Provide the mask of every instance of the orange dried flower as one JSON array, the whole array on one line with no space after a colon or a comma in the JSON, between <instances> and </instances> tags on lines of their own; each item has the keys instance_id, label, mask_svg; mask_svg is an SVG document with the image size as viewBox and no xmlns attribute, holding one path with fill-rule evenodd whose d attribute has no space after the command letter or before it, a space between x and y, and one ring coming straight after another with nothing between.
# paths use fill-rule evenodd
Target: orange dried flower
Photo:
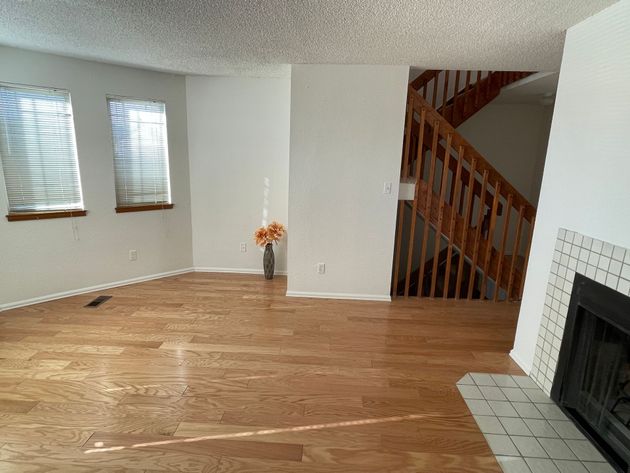
<instances>
[{"instance_id":1,"label":"orange dried flower","mask_svg":"<svg viewBox=\"0 0 630 473\"><path fill-rule=\"evenodd\" d=\"M268 242L268 233L266 228L265 227L261 227L256 230L254 234L254 238L256 245L261 246L265 246Z\"/></svg>"},{"instance_id":2,"label":"orange dried flower","mask_svg":"<svg viewBox=\"0 0 630 473\"><path fill-rule=\"evenodd\" d=\"M280 240L286 231L286 228L281 224L275 221L274 221L266 227L261 227L256 230L254 234L254 239L257 245L262 247L269 243L276 242Z\"/></svg>"},{"instance_id":3,"label":"orange dried flower","mask_svg":"<svg viewBox=\"0 0 630 473\"><path fill-rule=\"evenodd\" d=\"M277 241L281 239L285 232L285 227L281 224L275 221L268 225L267 229L268 235L269 240L278 242Z\"/></svg>"}]
</instances>

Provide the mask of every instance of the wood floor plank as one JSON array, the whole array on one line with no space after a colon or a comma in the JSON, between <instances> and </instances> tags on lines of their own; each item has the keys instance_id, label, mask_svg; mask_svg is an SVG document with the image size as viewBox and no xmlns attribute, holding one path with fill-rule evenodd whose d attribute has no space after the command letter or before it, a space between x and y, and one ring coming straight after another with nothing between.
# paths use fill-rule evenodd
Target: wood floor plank
<instances>
[{"instance_id":1,"label":"wood floor plank","mask_svg":"<svg viewBox=\"0 0 630 473\"><path fill-rule=\"evenodd\" d=\"M237 473L257 472L408 473L500 473L499 468L454 384L468 371L521 374L509 357L519 305L443 300L396 300L392 303L286 298L286 278L268 281L258 276L192 273L107 290L113 297L95 310L83 307L98 294L85 294L0 313L0 471L32 473L143 472Z\"/></svg>"},{"instance_id":2,"label":"wood floor plank","mask_svg":"<svg viewBox=\"0 0 630 473\"><path fill-rule=\"evenodd\" d=\"M209 412L219 412L223 413L227 410L239 410L261 414L278 415L304 415L305 405L295 401L289 397L285 399L281 396L274 397L270 396L262 396L248 392L244 393L230 393L226 395L219 394L206 397L186 396L159 397L143 395L128 395L120 403L120 407L134 408L138 410L146 410L170 412L175 411L189 419L206 417Z\"/></svg>"},{"instance_id":3,"label":"wood floor plank","mask_svg":"<svg viewBox=\"0 0 630 473\"><path fill-rule=\"evenodd\" d=\"M215 473L320 473L324 472L329 473L387 473L391 472L400 473L418 473L419 471L416 466L408 466L402 467L398 465L393 469L384 467L382 463L377 463L370 465L362 465L356 468L345 464L333 465L335 464L326 464L325 466L318 462L309 462L295 463L279 461L265 461L227 457L222 457L218 467ZM443 470L435 470L430 473L435 473Z\"/></svg>"},{"instance_id":4,"label":"wood floor plank","mask_svg":"<svg viewBox=\"0 0 630 473\"><path fill-rule=\"evenodd\" d=\"M84 344L87 340L101 347L126 347L157 348L165 341L161 340L153 341L148 341L140 339L134 340L125 339L125 337L120 337L116 334L112 334L113 338L107 338L101 335L92 336L70 335L63 333L59 333L52 337L40 336L28 336L21 339L21 343L26 343L45 344L53 346L60 345L68 346ZM78 352L86 352L84 348ZM104 348L101 348L98 352L103 352ZM120 351L117 350L111 353L115 354Z\"/></svg>"},{"instance_id":5,"label":"wood floor plank","mask_svg":"<svg viewBox=\"0 0 630 473\"><path fill-rule=\"evenodd\" d=\"M349 471L359 472L374 465L384 465L385 471L408 471L409 466L413 466L415 472L430 473L440 472L449 473L501 473L500 469L493 455L467 455L458 452L456 455L442 454L437 453L397 452L386 450L375 450L359 448L319 447L307 447L304 452L303 462L319 463L321 468L325 468L327 464L344 466Z\"/></svg>"},{"instance_id":6,"label":"wood floor plank","mask_svg":"<svg viewBox=\"0 0 630 473\"><path fill-rule=\"evenodd\" d=\"M87 450L75 447L70 447L9 443L0 448L0 461L23 463L30 463L33 459L37 463L58 467L67 464L92 468L113 467L144 470L149 469L187 473L206 473L217 466L219 459L208 455L195 455L186 451L180 452L163 449L159 450L128 449L88 453Z\"/></svg>"},{"instance_id":7,"label":"wood floor plank","mask_svg":"<svg viewBox=\"0 0 630 473\"><path fill-rule=\"evenodd\" d=\"M33 350L21 348L16 348L15 343L7 347L3 347L0 343L0 359L21 360L28 360L37 353L37 350Z\"/></svg>"},{"instance_id":8,"label":"wood floor plank","mask_svg":"<svg viewBox=\"0 0 630 473\"><path fill-rule=\"evenodd\" d=\"M210 439L203 436L191 437L179 437L147 435L114 434L97 432L90 438L84 447L100 449L127 447L136 448L144 450L187 452L193 455L229 456L233 457L291 461L297 462L302 460L303 448L301 444L291 443L272 442L262 443L253 438L235 440L231 439Z\"/></svg>"},{"instance_id":9,"label":"wood floor plank","mask_svg":"<svg viewBox=\"0 0 630 473\"><path fill-rule=\"evenodd\" d=\"M44 417L34 414L28 418L16 415L0 415L0 425L7 428L35 425L39 425L54 428L61 426L68 429L83 430L87 429L120 433L144 434L171 435L175 432L181 419L131 416L123 417L109 417L79 416L67 420L61 416Z\"/></svg>"},{"instance_id":10,"label":"wood floor plank","mask_svg":"<svg viewBox=\"0 0 630 473\"><path fill-rule=\"evenodd\" d=\"M68 367L71 362L64 360L42 360L34 359L24 360L4 359L0 359L0 369L10 370L8 369L24 370L26 369L35 371L38 370L61 370Z\"/></svg>"},{"instance_id":11,"label":"wood floor plank","mask_svg":"<svg viewBox=\"0 0 630 473\"><path fill-rule=\"evenodd\" d=\"M0 398L0 413L26 413L32 410L38 403L37 401L24 401L18 400L4 399Z\"/></svg>"},{"instance_id":12,"label":"wood floor plank","mask_svg":"<svg viewBox=\"0 0 630 473\"><path fill-rule=\"evenodd\" d=\"M94 432L80 428L61 428L57 425L46 425L34 423L25 423L21 424L0 425L0 437L4 443L32 443L44 445L81 446L87 441Z\"/></svg>"},{"instance_id":13,"label":"wood floor plank","mask_svg":"<svg viewBox=\"0 0 630 473\"><path fill-rule=\"evenodd\" d=\"M12 369L0 368L0 378L9 378L16 377L22 379L45 380L83 381L87 377L89 373L83 370L61 369Z\"/></svg>"},{"instance_id":14,"label":"wood floor plank","mask_svg":"<svg viewBox=\"0 0 630 473\"><path fill-rule=\"evenodd\" d=\"M40 402L29 413L31 417L38 416L42 418L59 418L72 416L73 422L80 423L82 418L96 420L101 425L110 420L135 420L149 426L157 420L169 424L176 423L180 420L190 416L198 417L208 421L219 421L223 414L223 410L215 408L201 399L185 398L197 401L193 404L172 402L174 398L169 396L161 397L141 395L126 395L118 405L99 403L53 402ZM94 430L103 430L101 427Z\"/></svg>"},{"instance_id":15,"label":"wood floor plank","mask_svg":"<svg viewBox=\"0 0 630 473\"><path fill-rule=\"evenodd\" d=\"M30 342L22 340L18 343L0 342L0 351L4 351L13 349L18 350L25 350L44 351L48 350L58 352L104 354L121 354L122 348L113 346L101 345L90 345L59 343L55 343L55 337L45 337L46 341L36 342Z\"/></svg>"},{"instance_id":16,"label":"wood floor plank","mask_svg":"<svg viewBox=\"0 0 630 473\"><path fill-rule=\"evenodd\" d=\"M17 385L13 385L6 389L0 388L0 397L12 400L37 401L62 402L66 401L83 402L99 402L116 404L126 394L122 391L104 391L99 385L78 381L66 381L29 379L22 382Z\"/></svg>"},{"instance_id":17,"label":"wood floor plank","mask_svg":"<svg viewBox=\"0 0 630 473\"><path fill-rule=\"evenodd\" d=\"M381 448L391 451L406 451L424 453L430 453L447 454L456 450L461 455L482 455L487 454L487 445L482 433L450 431L451 432L439 431L423 430L412 436L406 436L387 434L381 435Z\"/></svg>"},{"instance_id":18,"label":"wood floor plank","mask_svg":"<svg viewBox=\"0 0 630 473\"><path fill-rule=\"evenodd\" d=\"M344 444L360 444L367 448L379 448L381 444L381 434L374 432L360 432L358 428L348 427L330 427L314 428L309 430L289 428L278 428L272 429L267 426L256 426L230 425L222 423L194 422L181 422L174 435L186 437L211 437L231 439L246 438L262 442L272 442L291 443L326 446Z\"/></svg>"},{"instance_id":19,"label":"wood floor plank","mask_svg":"<svg viewBox=\"0 0 630 473\"><path fill-rule=\"evenodd\" d=\"M113 468L89 466L80 466L69 464L61 464L53 465L31 461L24 463L4 461L0 461L0 471L9 473L152 473L145 469L137 469L119 468L113 467Z\"/></svg>"}]
</instances>

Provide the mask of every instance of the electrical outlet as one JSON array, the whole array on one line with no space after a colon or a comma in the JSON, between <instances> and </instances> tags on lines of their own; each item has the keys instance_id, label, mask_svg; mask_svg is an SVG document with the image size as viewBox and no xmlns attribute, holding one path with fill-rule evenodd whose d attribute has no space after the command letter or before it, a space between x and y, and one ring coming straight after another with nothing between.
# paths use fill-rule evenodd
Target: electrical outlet
<instances>
[{"instance_id":1,"label":"electrical outlet","mask_svg":"<svg viewBox=\"0 0 630 473\"><path fill-rule=\"evenodd\" d=\"M383 194L391 194L392 192L392 182L384 182L383 190Z\"/></svg>"},{"instance_id":2,"label":"electrical outlet","mask_svg":"<svg viewBox=\"0 0 630 473\"><path fill-rule=\"evenodd\" d=\"M137 254L137 250L129 250L129 261L136 261L138 256Z\"/></svg>"},{"instance_id":3,"label":"electrical outlet","mask_svg":"<svg viewBox=\"0 0 630 473\"><path fill-rule=\"evenodd\" d=\"M240 245L240 252L244 253L247 252L247 243L243 242L241 242Z\"/></svg>"},{"instance_id":4,"label":"electrical outlet","mask_svg":"<svg viewBox=\"0 0 630 473\"><path fill-rule=\"evenodd\" d=\"M325 267L325 263L318 263L316 266L318 275L319 274L325 274L326 269Z\"/></svg>"}]
</instances>

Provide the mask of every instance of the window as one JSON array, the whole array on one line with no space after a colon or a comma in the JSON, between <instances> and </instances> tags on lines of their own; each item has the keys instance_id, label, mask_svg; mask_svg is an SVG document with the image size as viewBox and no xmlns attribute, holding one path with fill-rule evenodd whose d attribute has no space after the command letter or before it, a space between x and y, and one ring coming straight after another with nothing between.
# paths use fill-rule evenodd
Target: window
<instances>
[{"instance_id":1,"label":"window","mask_svg":"<svg viewBox=\"0 0 630 473\"><path fill-rule=\"evenodd\" d=\"M116 97L108 97L108 106L112 129L114 153L115 186L116 190L117 212L172 208L170 190L167 131L165 108L165 104L157 101L147 101Z\"/></svg>"},{"instance_id":2,"label":"window","mask_svg":"<svg viewBox=\"0 0 630 473\"><path fill-rule=\"evenodd\" d=\"M0 84L0 153L9 206L8 220L18 220L85 215L83 203L71 105L69 92L62 90Z\"/></svg>"}]
</instances>

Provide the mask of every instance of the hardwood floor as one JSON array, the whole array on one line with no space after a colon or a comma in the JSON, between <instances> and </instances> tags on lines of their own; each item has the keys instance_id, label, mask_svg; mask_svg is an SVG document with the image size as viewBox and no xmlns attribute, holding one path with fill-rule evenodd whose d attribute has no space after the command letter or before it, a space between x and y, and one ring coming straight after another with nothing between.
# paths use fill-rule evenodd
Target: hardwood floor
<instances>
[{"instance_id":1,"label":"hardwood floor","mask_svg":"<svg viewBox=\"0 0 630 473\"><path fill-rule=\"evenodd\" d=\"M83 295L0 313L0 472L80 472L165 471L214 473L243 472L405 472L501 472L454 384L468 371L521 374L507 356L514 334L518 305L434 300L398 300L388 303L285 298L286 278L265 281L262 277L192 273L105 291L114 297L99 308L83 308L96 294Z\"/></svg>"}]
</instances>

